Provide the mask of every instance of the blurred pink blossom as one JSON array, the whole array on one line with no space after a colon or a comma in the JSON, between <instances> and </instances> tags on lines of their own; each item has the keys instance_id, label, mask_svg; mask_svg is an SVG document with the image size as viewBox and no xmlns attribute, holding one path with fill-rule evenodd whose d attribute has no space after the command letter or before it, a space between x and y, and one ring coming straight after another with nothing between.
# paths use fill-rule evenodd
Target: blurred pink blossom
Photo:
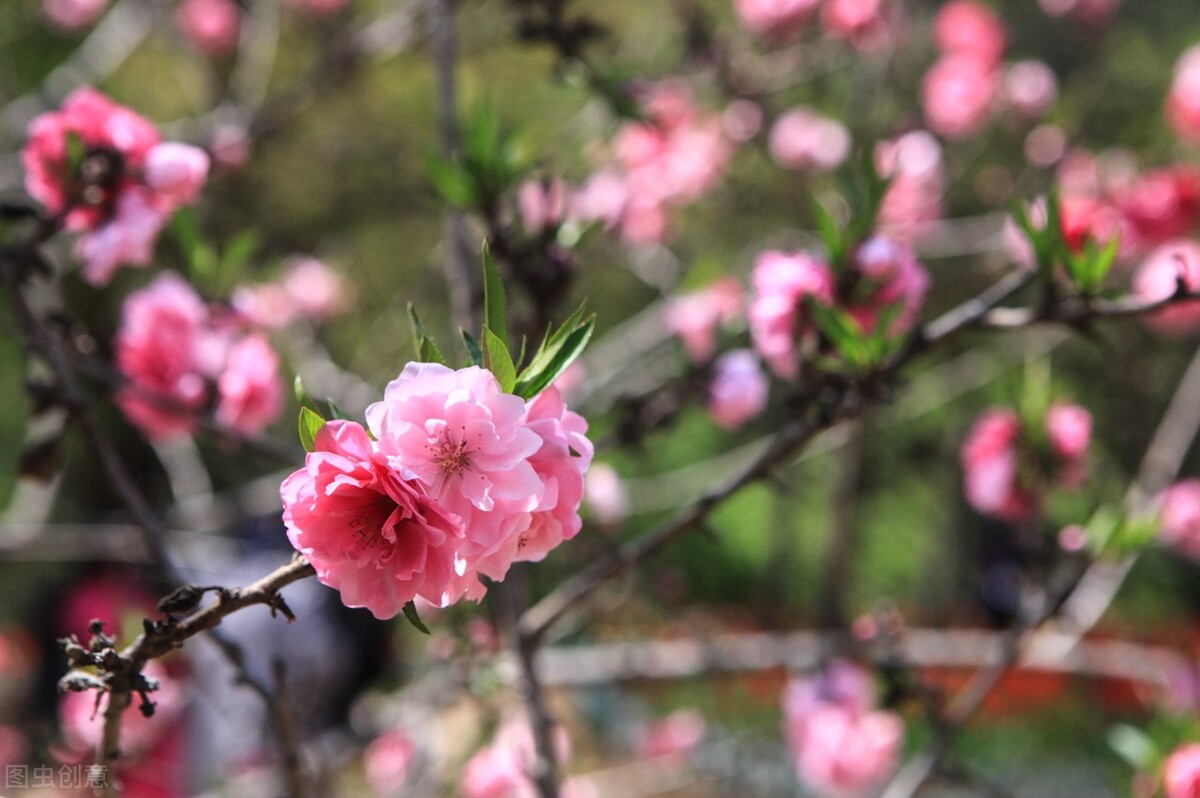
<instances>
[{"instance_id":1,"label":"blurred pink blossom","mask_svg":"<svg viewBox=\"0 0 1200 798\"><path fill-rule=\"evenodd\" d=\"M1165 300L1175 295L1180 286L1191 292L1200 291L1200 244L1190 240L1182 240L1156 248L1143 262L1134 275L1132 286L1134 294L1142 300L1150 302ZM1172 335L1189 335L1200 331L1200 299L1173 303L1143 317L1144 323L1156 331Z\"/></svg>"},{"instance_id":2,"label":"blurred pink blossom","mask_svg":"<svg viewBox=\"0 0 1200 798\"><path fill-rule=\"evenodd\" d=\"M227 56L237 50L241 21L239 8L233 0L182 0L176 11L176 22L183 36L200 52L211 57Z\"/></svg>"},{"instance_id":3,"label":"blurred pink blossom","mask_svg":"<svg viewBox=\"0 0 1200 798\"><path fill-rule=\"evenodd\" d=\"M1014 522L1025 520L1037 509L1037 498L1020 484L1017 444L1021 434L1021 424L1015 413L1006 409L992 408L977 419L964 442L960 456L964 477L964 489L968 503L982 514Z\"/></svg>"},{"instance_id":4,"label":"blurred pink blossom","mask_svg":"<svg viewBox=\"0 0 1200 798\"><path fill-rule=\"evenodd\" d=\"M250 141L245 128L238 124L222 123L214 129L210 143L210 150L215 167L223 172L231 172L236 171L243 167L249 159L251 148Z\"/></svg>"},{"instance_id":5,"label":"blurred pink blossom","mask_svg":"<svg viewBox=\"0 0 1200 798\"><path fill-rule=\"evenodd\" d=\"M231 306L235 313L251 325L267 329L280 329L297 320L299 310L292 296L280 283L263 283L241 286L235 289L231 298Z\"/></svg>"},{"instance_id":6,"label":"blurred pink blossom","mask_svg":"<svg viewBox=\"0 0 1200 798\"><path fill-rule=\"evenodd\" d=\"M873 709L875 701L869 674L851 663L839 660L831 664L825 674L809 679L794 679L786 687L783 700L786 735L799 778L813 790L825 795L852 796L864 795L883 781L897 764L904 735L904 723L896 713Z\"/></svg>"},{"instance_id":7,"label":"blurred pink blossom","mask_svg":"<svg viewBox=\"0 0 1200 798\"><path fill-rule=\"evenodd\" d=\"M1175 549L1193 559L1200 560L1200 480L1193 478L1177 481L1164 491L1160 500L1159 523L1159 539L1166 545Z\"/></svg>"},{"instance_id":8,"label":"blurred pink blossom","mask_svg":"<svg viewBox=\"0 0 1200 798\"><path fill-rule=\"evenodd\" d=\"M586 504L592 515L600 522L610 524L619 522L628 512L628 497L626 489L618 473L607 463L594 463L587 473L585 480L585 492Z\"/></svg>"},{"instance_id":9,"label":"blurred pink blossom","mask_svg":"<svg viewBox=\"0 0 1200 798\"><path fill-rule=\"evenodd\" d=\"M298 255L288 259L285 264L281 282L284 290L291 299L299 313L309 320L316 322L323 321L344 311L349 301L349 294L344 278L324 262L312 256Z\"/></svg>"},{"instance_id":10,"label":"blurred pink blossom","mask_svg":"<svg viewBox=\"0 0 1200 798\"><path fill-rule=\"evenodd\" d=\"M1056 402L1049 409L1046 420L1047 430L1052 448L1057 455L1065 460L1076 460L1085 456L1090 445L1092 430L1092 416L1088 411L1078 405L1061 402Z\"/></svg>"},{"instance_id":11,"label":"blurred pink blossom","mask_svg":"<svg viewBox=\"0 0 1200 798\"><path fill-rule=\"evenodd\" d=\"M143 674L159 683L158 689L148 694L155 705L154 714L148 718L133 709L124 713L120 731L120 745L123 753L131 755L143 754L154 746L174 729L188 700L187 686L167 671L161 664L152 661L146 665ZM59 715L64 741L71 750L93 752L101 740L103 729L103 714L108 702L108 693L102 694L98 705L96 694L91 692L67 692L60 698Z\"/></svg>"},{"instance_id":12,"label":"blurred pink blossom","mask_svg":"<svg viewBox=\"0 0 1200 798\"><path fill-rule=\"evenodd\" d=\"M740 98L730 102L721 115L722 128L726 136L735 143L743 143L748 141L758 134L762 127L764 114L760 105L750 100Z\"/></svg>"},{"instance_id":13,"label":"blurred pink blossom","mask_svg":"<svg viewBox=\"0 0 1200 798\"><path fill-rule=\"evenodd\" d=\"M1174 77L1167 96L1165 109L1166 117L1177 136L1190 142L1200 142L1200 45L1193 45L1181 55L1175 66Z\"/></svg>"},{"instance_id":14,"label":"blurred pink blossom","mask_svg":"<svg viewBox=\"0 0 1200 798\"><path fill-rule=\"evenodd\" d=\"M775 39L787 39L803 28L815 14L820 0L734 0L734 7L743 25L752 32Z\"/></svg>"},{"instance_id":15,"label":"blurred pink blossom","mask_svg":"<svg viewBox=\"0 0 1200 798\"><path fill-rule=\"evenodd\" d=\"M636 736L636 755L641 758L668 757L678 760L684 760L692 753L704 738L706 731L706 725L703 715L694 709L679 709L661 719L646 724L640 728Z\"/></svg>"},{"instance_id":16,"label":"blurred pink blossom","mask_svg":"<svg viewBox=\"0 0 1200 798\"><path fill-rule=\"evenodd\" d=\"M879 212L879 223L888 233L908 240L921 225L941 219L944 182L941 146L933 135L923 130L915 130L890 141L879 142L876 149L876 165L881 175L892 179Z\"/></svg>"},{"instance_id":17,"label":"blurred pink blossom","mask_svg":"<svg viewBox=\"0 0 1200 798\"><path fill-rule=\"evenodd\" d=\"M104 224L86 232L77 240L73 250L75 256L84 262L83 277L94 286L106 286L121 265L144 267L151 263L157 238L170 216L157 206L151 193L141 186L132 186L117 197L113 214Z\"/></svg>"},{"instance_id":18,"label":"blurred pink blossom","mask_svg":"<svg viewBox=\"0 0 1200 798\"><path fill-rule=\"evenodd\" d=\"M535 236L557 227L567 219L568 199L566 186L560 178L552 178L547 180L525 180L519 188L517 195L517 207L523 228L530 234Z\"/></svg>"},{"instance_id":19,"label":"blurred pink blossom","mask_svg":"<svg viewBox=\"0 0 1200 798\"><path fill-rule=\"evenodd\" d=\"M975 57L993 66L999 63L1007 46L1007 34L1004 26L992 8L977 0L952 0L940 8L935 16L933 33L935 44L943 54L963 54Z\"/></svg>"},{"instance_id":20,"label":"blurred pink blossom","mask_svg":"<svg viewBox=\"0 0 1200 798\"><path fill-rule=\"evenodd\" d=\"M725 277L717 280L705 288L675 296L668 300L664 307L664 321L668 331L679 338L693 363L703 363L711 359L716 349L718 332L721 327L740 316L743 309L743 289L737 278Z\"/></svg>"},{"instance_id":21,"label":"blurred pink blossom","mask_svg":"<svg viewBox=\"0 0 1200 798\"><path fill-rule=\"evenodd\" d=\"M376 796L390 796L399 794L410 773L416 752L416 747L409 735L400 729L392 729L376 737L367 747L364 752L364 767L368 784Z\"/></svg>"},{"instance_id":22,"label":"blurred pink blossom","mask_svg":"<svg viewBox=\"0 0 1200 798\"><path fill-rule=\"evenodd\" d=\"M1058 17L1067 16L1085 25L1096 27L1108 24L1118 7L1121 0L1039 0L1040 7L1048 15Z\"/></svg>"},{"instance_id":23,"label":"blurred pink blossom","mask_svg":"<svg viewBox=\"0 0 1200 798\"><path fill-rule=\"evenodd\" d=\"M206 181L210 163L208 155L198 147L176 142L165 142L154 147L147 153L143 176L144 181L154 194L157 202L168 210L194 202Z\"/></svg>"},{"instance_id":24,"label":"blurred pink blossom","mask_svg":"<svg viewBox=\"0 0 1200 798\"><path fill-rule=\"evenodd\" d=\"M1042 124L1032 129L1026 137L1024 147L1024 153L1027 160L1031 165L1041 168L1048 168L1059 162L1065 154L1068 142L1066 134L1059 125L1049 124Z\"/></svg>"},{"instance_id":25,"label":"blurred pink blossom","mask_svg":"<svg viewBox=\"0 0 1200 798\"><path fill-rule=\"evenodd\" d=\"M800 170L829 171L841 166L850 152L851 140L849 133L840 122L821 115L808 108L800 107L787 111L778 118L770 131L769 148L772 157L781 167Z\"/></svg>"},{"instance_id":26,"label":"blurred pink blossom","mask_svg":"<svg viewBox=\"0 0 1200 798\"><path fill-rule=\"evenodd\" d=\"M1200 798L1200 743L1189 743L1178 748L1165 760L1163 767L1163 781L1166 798Z\"/></svg>"},{"instance_id":27,"label":"blurred pink blossom","mask_svg":"<svg viewBox=\"0 0 1200 798\"><path fill-rule=\"evenodd\" d=\"M768 379L754 353L747 349L735 349L724 353L715 361L713 378L709 389L708 410L716 422L724 427L733 429L741 426L761 413L768 401L769 387Z\"/></svg>"},{"instance_id":28,"label":"blurred pink blossom","mask_svg":"<svg viewBox=\"0 0 1200 798\"><path fill-rule=\"evenodd\" d=\"M1058 90L1056 77L1052 69L1040 60L1025 60L1010 64L1005 72L1002 93L1005 106L1015 111L1020 115L1028 119L1037 119L1053 106L1057 98Z\"/></svg>"},{"instance_id":29,"label":"blurred pink blossom","mask_svg":"<svg viewBox=\"0 0 1200 798\"><path fill-rule=\"evenodd\" d=\"M1134 237L1130 243L1142 248L1153 247L1194 232L1200 222L1200 170L1189 166L1175 166L1167 168L1145 171L1129 184L1112 190L1113 200L1128 223L1128 233Z\"/></svg>"},{"instance_id":30,"label":"blurred pink blossom","mask_svg":"<svg viewBox=\"0 0 1200 798\"><path fill-rule=\"evenodd\" d=\"M277 418L282 410L284 399L284 389L278 373L280 364L279 357L266 339L259 335L250 335L237 342L229 349L226 363L217 383L217 402L215 417L218 424L246 435L253 435L260 432Z\"/></svg>"},{"instance_id":31,"label":"blurred pink blossom","mask_svg":"<svg viewBox=\"0 0 1200 798\"><path fill-rule=\"evenodd\" d=\"M798 341L808 328L803 303L807 296L825 304L833 303L833 277L827 264L806 254L769 251L758 255L753 274L753 296L748 313L751 336L755 349L778 376L791 380L798 372Z\"/></svg>"},{"instance_id":32,"label":"blurred pink blossom","mask_svg":"<svg viewBox=\"0 0 1200 798\"><path fill-rule=\"evenodd\" d=\"M538 793L528 774L535 761L534 740L526 722L510 719L502 724L491 744L477 752L466 764L459 785L463 798L536 798ZM560 762L570 759L570 743L564 728L557 726L554 735L554 746Z\"/></svg>"},{"instance_id":33,"label":"blurred pink blossom","mask_svg":"<svg viewBox=\"0 0 1200 798\"><path fill-rule=\"evenodd\" d=\"M873 331L887 309L899 307L899 311L892 322L889 333L896 336L910 329L917 320L930 284L929 275L917 259L911 247L901 241L884 236L876 235L861 244L854 255L853 263L859 274L864 278L869 291L847 303L847 309L864 331Z\"/></svg>"},{"instance_id":34,"label":"blurred pink blossom","mask_svg":"<svg viewBox=\"0 0 1200 798\"><path fill-rule=\"evenodd\" d=\"M968 138L977 132L986 124L995 105L1000 86L1000 73L994 64L973 54L955 53L941 57L927 72L922 83L922 105L927 123L930 129L946 138L955 140Z\"/></svg>"},{"instance_id":35,"label":"blurred pink blossom","mask_svg":"<svg viewBox=\"0 0 1200 798\"><path fill-rule=\"evenodd\" d=\"M821 20L824 31L830 38L847 41L856 49L862 52L873 52L892 46L904 30L903 6L893 0L826 0L822 8Z\"/></svg>"},{"instance_id":36,"label":"blurred pink blossom","mask_svg":"<svg viewBox=\"0 0 1200 798\"><path fill-rule=\"evenodd\" d=\"M41 8L42 15L54 26L65 31L72 31L90 25L102 15L109 5L109 0L43 0Z\"/></svg>"}]
</instances>

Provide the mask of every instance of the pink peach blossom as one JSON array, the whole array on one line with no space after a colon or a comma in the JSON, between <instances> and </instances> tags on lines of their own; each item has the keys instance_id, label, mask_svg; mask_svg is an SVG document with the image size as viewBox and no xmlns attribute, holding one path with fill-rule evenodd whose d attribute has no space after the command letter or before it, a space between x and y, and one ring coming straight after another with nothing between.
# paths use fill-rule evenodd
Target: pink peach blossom
<instances>
[{"instance_id":1,"label":"pink peach blossom","mask_svg":"<svg viewBox=\"0 0 1200 798\"><path fill-rule=\"evenodd\" d=\"M109 5L109 0L43 0L41 8L42 15L53 25L63 31L73 31L90 25L102 15Z\"/></svg>"},{"instance_id":2,"label":"pink peach blossom","mask_svg":"<svg viewBox=\"0 0 1200 798\"><path fill-rule=\"evenodd\" d=\"M251 152L251 143L246 130L242 125L226 122L217 125L212 134L209 146L215 168L222 172L233 172L242 168L249 159Z\"/></svg>"},{"instance_id":3,"label":"pink peach blossom","mask_svg":"<svg viewBox=\"0 0 1200 798\"><path fill-rule=\"evenodd\" d=\"M879 225L891 235L909 240L922 225L941 218L944 181L941 146L935 137L927 131L917 130L905 134L893 140L881 142L876 149L876 165L881 175L890 178L891 182L884 197L879 214Z\"/></svg>"},{"instance_id":4,"label":"pink peach blossom","mask_svg":"<svg viewBox=\"0 0 1200 798\"><path fill-rule=\"evenodd\" d=\"M756 350L775 373L786 380L795 377L798 372L798 341L808 328L803 302L807 296L825 304L833 303L833 277L827 264L803 253L788 253L769 251L758 256L753 273L753 298L748 311L751 338Z\"/></svg>"},{"instance_id":5,"label":"pink peach blossom","mask_svg":"<svg viewBox=\"0 0 1200 798\"><path fill-rule=\"evenodd\" d=\"M1166 99L1165 113L1168 121L1177 136L1189 142L1200 142L1200 45L1193 45L1181 55L1175 66L1174 77Z\"/></svg>"},{"instance_id":6,"label":"pink peach blossom","mask_svg":"<svg viewBox=\"0 0 1200 798\"><path fill-rule=\"evenodd\" d=\"M465 766L459 787L464 798L536 798L538 793L529 775L535 760L534 739L527 723L510 718L502 724L491 744L477 752ZM570 742L563 727L559 726L554 729L553 742L559 762L570 758Z\"/></svg>"},{"instance_id":7,"label":"pink peach blossom","mask_svg":"<svg viewBox=\"0 0 1200 798\"><path fill-rule=\"evenodd\" d=\"M246 435L257 434L277 419L283 407L284 389L278 374L280 364L278 355L263 336L251 335L235 343L229 350L224 370L220 375L217 384L218 399L215 413L216 423Z\"/></svg>"},{"instance_id":8,"label":"pink peach blossom","mask_svg":"<svg viewBox=\"0 0 1200 798\"><path fill-rule=\"evenodd\" d=\"M1153 302L1165 300L1175 295L1181 285L1185 291L1193 292L1200 291L1200 244L1190 240L1184 240L1162 246L1151 252L1135 273L1132 286L1134 294L1144 301ZM1144 324L1159 332L1172 335L1189 335L1200 331L1200 300L1188 300L1174 303L1143 317Z\"/></svg>"},{"instance_id":9,"label":"pink peach blossom","mask_svg":"<svg viewBox=\"0 0 1200 798\"><path fill-rule=\"evenodd\" d=\"M1068 139L1062 128L1053 124L1042 124L1032 129L1026 137L1024 145L1024 152L1026 159L1031 165L1041 168L1048 168L1061 161L1067 150Z\"/></svg>"},{"instance_id":10,"label":"pink peach blossom","mask_svg":"<svg viewBox=\"0 0 1200 798\"><path fill-rule=\"evenodd\" d=\"M117 402L130 420L151 438L162 438L193 430L195 421L191 413L203 407L207 392L203 376L199 371L196 352L209 320L207 309L191 287L176 275L167 272L145 288L130 295L125 304L120 328L116 337L116 365L129 382L118 394Z\"/></svg>"},{"instance_id":11,"label":"pink peach blossom","mask_svg":"<svg viewBox=\"0 0 1200 798\"><path fill-rule=\"evenodd\" d=\"M1111 191L1116 205L1127 222L1126 235L1132 237L1131 244L1147 248L1156 246L1192 233L1200 223L1200 170L1183 165L1164 169L1146 171L1130 183Z\"/></svg>"},{"instance_id":12,"label":"pink peach blossom","mask_svg":"<svg viewBox=\"0 0 1200 798\"><path fill-rule=\"evenodd\" d=\"M585 502L592 515L600 522L610 524L619 522L629 511L628 493L618 473L606 463L593 463L585 478Z\"/></svg>"},{"instance_id":13,"label":"pink peach blossom","mask_svg":"<svg viewBox=\"0 0 1200 798\"><path fill-rule=\"evenodd\" d=\"M379 619L391 618L418 595L441 607L462 598L470 586L461 581L456 546L466 534L458 518L439 505L420 482L391 466L386 455L377 450L361 425L347 421L332 421L320 428L304 468L293 473L282 484L283 518L291 544L315 567L319 581L339 591L346 606L367 608Z\"/></svg>"},{"instance_id":14,"label":"pink peach blossom","mask_svg":"<svg viewBox=\"0 0 1200 798\"><path fill-rule=\"evenodd\" d=\"M703 363L710 360L716 349L718 332L721 326L737 318L742 313L743 290L739 280L729 277L724 277L701 289L673 297L664 306L664 321L668 331L678 337L691 360L695 363Z\"/></svg>"},{"instance_id":15,"label":"pink peach blossom","mask_svg":"<svg viewBox=\"0 0 1200 798\"><path fill-rule=\"evenodd\" d=\"M534 511L545 501L546 485L528 459L543 446L543 438L524 423L526 408L521 398L502 392L493 374L476 366L455 371L435 363L409 363L387 387L382 401L367 407L366 419L381 452L402 469L406 479L418 480L437 503L460 519L467 535L459 544L460 559L473 566L512 543L529 529Z\"/></svg>"},{"instance_id":16,"label":"pink peach blossom","mask_svg":"<svg viewBox=\"0 0 1200 798\"><path fill-rule=\"evenodd\" d=\"M1015 413L1008 410L992 408L976 420L963 445L960 456L964 475L964 489L968 503L982 514L1014 522L1022 521L1033 513L1037 505L1037 498L1020 485L1018 474L1018 454L1017 447L1021 432L1020 422Z\"/></svg>"},{"instance_id":17,"label":"pink peach blossom","mask_svg":"<svg viewBox=\"0 0 1200 798\"><path fill-rule=\"evenodd\" d=\"M283 328L295 321L299 316L299 309L292 294L283 285L276 283L264 283L260 284L240 286L234 290L230 303L235 314L251 325L271 330Z\"/></svg>"},{"instance_id":18,"label":"pink peach blossom","mask_svg":"<svg viewBox=\"0 0 1200 798\"><path fill-rule=\"evenodd\" d=\"M311 321L324 321L344 311L349 301L349 293L344 278L321 260L310 256L298 255L287 259L282 277L282 287L292 301L297 311Z\"/></svg>"},{"instance_id":19,"label":"pink peach blossom","mask_svg":"<svg viewBox=\"0 0 1200 798\"><path fill-rule=\"evenodd\" d=\"M735 143L744 143L750 141L762 128L764 113L761 106L757 103L751 100L740 98L731 101L722 113L721 118L722 129L727 137Z\"/></svg>"},{"instance_id":20,"label":"pink peach blossom","mask_svg":"<svg viewBox=\"0 0 1200 798\"><path fill-rule=\"evenodd\" d=\"M145 183L155 195L156 201L167 209L173 209L195 201L207 178L209 167L209 156L202 150L193 146L176 142L165 142L155 146L146 155L143 177Z\"/></svg>"},{"instance_id":21,"label":"pink peach blossom","mask_svg":"<svg viewBox=\"0 0 1200 798\"><path fill-rule=\"evenodd\" d=\"M659 720L646 724L639 730L636 740L636 752L640 758L667 757L679 760L684 759L692 753L704 738L706 731L706 725L703 715L694 709L680 709Z\"/></svg>"},{"instance_id":22,"label":"pink peach blossom","mask_svg":"<svg viewBox=\"0 0 1200 798\"><path fill-rule=\"evenodd\" d=\"M1090 444L1092 431L1092 415L1079 405L1057 402L1048 411L1046 421L1047 430L1052 448L1057 455L1065 460L1077 460L1085 457Z\"/></svg>"},{"instance_id":23,"label":"pink peach blossom","mask_svg":"<svg viewBox=\"0 0 1200 798\"><path fill-rule=\"evenodd\" d=\"M988 120L996 100L1000 85L1000 74L995 65L975 55L956 53L941 57L926 73L922 86L922 107L930 129L946 138L955 140L968 138L980 130Z\"/></svg>"},{"instance_id":24,"label":"pink peach blossom","mask_svg":"<svg viewBox=\"0 0 1200 798\"><path fill-rule=\"evenodd\" d=\"M1192 478L1176 482L1164 491L1160 500L1159 525L1159 539L1165 544L1178 550L1190 558L1200 560L1200 480Z\"/></svg>"},{"instance_id":25,"label":"pink peach blossom","mask_svg":"<svg viewBox=\"0 0 1200 798\"><path fill-rule=\"evenodd\" d=\"M577 535L583 525L578 511L585 491L584 477L594 453L594 447L586 436L587 423L581 416L567 409L558 391L550 386L528 402L522 423L541 438L541 446L529 458L529 463L544 486L543 495L533 512L527 529L511 537L506 545L483 561L479 567L480 572L494 579L502 579L513 561L540 561L554 548Z\"/></svg>"},{"instance_id":26,"label":"pink peach blossom","mask_svg":"<svg viewBox=\"0 0 1200 798\"><path fill-rule=\"evenodd\" d=\"M815 14L820 0L734 0L734 7L743 25L752 32L775 39L788 39L805 26Z\"/></svg>"},{"instance_id":27,"label":"pink peach blossom","mask_svg":"<svg viewBox=\"0 0 1200 798\"><path fill-rule=\"evenodd\" d=\"M409 735L399 729L392 729L376 737L366 748L363 755L363 762L368 784L377 796L395 795L408 779L416 752L416 747Z\"/></svg>"},{"instance_id":28,"label":"pink peach blossom","mask_svg":"<svg viewBox=\"0 0 1200 798\"><path fill-rule=\"evenodd\" d=\"M760 414L767 404L769 389L768 380L753 352L747 349L734 349L723 354L714 362L714 375L709 390L708 409L715 421L726 428L735 429Z\"/></svg>"},{"instance_id":29,"label":"pink peach blossom","mask_svg":"<svg viewBox=\"0 0 1200 798\"><path fill-rule=\"evenodd\" d=\"M239 8L233 0L183 0L176 12L176 23L183 36L199 51L210 57L226 56L236 51L238 45L241 21Z\"/></svg>"},{"instance_id":30,"label":"pink peach blossom","mask_svg":"<svg viewBox=\"0 0 1200 798\"><path fill-rule=\"evenodd\" d=\"M1163 780L1166 798L1200 798L1200 743L1190 743L1177 748L1165 761L1163 767Z\"/></svg>"},{"instance_id":31,"label":"pink peach blossom","mask_svg":"<svg viewBox=\"0 0 1200 798\"><path fill-rule=\"evenodd\" d=\"M1056 102L1058 90L1056 77L1052 69L1042 61L1034 60L1023 60L1009 65L1005 73L1002 91L1003 101L1006 106L1027 119L1038 119Z\"/></svg>"},{"instance_id":32,"label":"pink peach blossom","mask_svg":"<svg viewBox=\"0 0 1200 798\"><path fill-rule=\"evenodd\" d=\"M781 115L771 129L768 145L772 157L781 167L800 170L829 171L841 165L850 153L851 139L849 133L841 123L816 113L810 109L801 107L790 110Z\"/></svg>"},{"instance_id":33,"label":"pink peach blossom","mask_svg":"<svg viewBox=\"0 0 1200 798\"><path fill-rule=\"evenodd\" d=\"M1007 35L1004 25L992 9L977 0L952 0L940 8L935 16L933 33L935 44L943 54L965 54L981 59L988 64L995 65L999 63L1007 46Z\"/></svg>"},{"instance_id":34,"label":"pink peach blossom","mask_svg":"<svg viewBox=\"0 0 1200 798\"><path fill-rule=\"evenodd\" d=\"M158 206L152 193L141 186L133 186L122 192L116 200L115 210L110 218L96 227L86 232L77 240L73 250L76 257L84 262L83 277L94 286L106 285L121 265L144 267L151 263L157 238L168 220L168 215Z\"/></svg>"},{"instance_id":35,"label":"pink peach blossom","mask_svg":"<svg viewBox=\"0 0 1200 798\"><path fill-rule=\"evenodd\" d=\"M864 331L873 331L884 312L891 308L900 308L889 331L894 336L909 330L917 320L930 284L929 275L917 259L911 247L897 240L883 236L874 236L863 243L854 254L854 265L871 290L863 298L847 304L847 309Z\"/></svg>"},{"instance_id":36,"label":"pink peach blossom","mask_svg":"<svg viewBox=\"0 0 1200 798\"><path fill-rule=\"evenodd\" d=\"M893 0L826 0L822 8L821 19L823 29L830 38L847 41L856 49L862 52L873 52L891 46L901 34L904 28L903 7Z\"/></svg>"},{"instance_id":37,"label":"pink peach blossom","mask_svg":"<svg viewBox=\"0 0 1200 798\"><path fill-rule=\"evenodd\" d=\"M517 198L518 212L523 228L532 235L540 235L545 232L556 228L567 218L568 202L566 186L560 178L546 180L525 180L518 189Z\"/></svg>"}]
</instances>

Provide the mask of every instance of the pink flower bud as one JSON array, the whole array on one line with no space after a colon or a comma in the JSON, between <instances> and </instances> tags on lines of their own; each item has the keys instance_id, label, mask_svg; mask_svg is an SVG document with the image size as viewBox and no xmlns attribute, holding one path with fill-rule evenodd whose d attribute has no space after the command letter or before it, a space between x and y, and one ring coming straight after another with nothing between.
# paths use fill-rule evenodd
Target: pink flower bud
<instances>
[{"instance_id":1,"label":"pink flower bud","mask_svg":"<svg viewBox=\"0 0 1200 798\"><path fill-rule=\"evenodd\" d=\"M850 134L842 124L803 107L793 109L780 116L771 130L768 146L772 157L781 167L800 170L830 171L841 165L849 154L851 143Z\"/></svg>"},{"instance_id":2,"label":"pink flower bud","mask_svg":"<svg viewBox=\"0 0 1200 798\"><path fill-rule=\"evenodd\" d=\"M1085 409L1075 404L1056 403L1049 409L1046 420L1047 430L1052 448L1059 457L1068 460L1077 460L1085 457L1090 444L1092 429L1092 415Z\"/></svg>"},{"instance_id":3,"label":"pink flower bud","mask_svg":"<svg viewBox=\"0 0 1200 798\"><path fill-rule=\"evenodd\" d=\"M708 408L715 421L722 426L732 429L739 427L762 412L768 401L769 384L756 356L748 349L735 349L721 355L714 364L714 377L710 387Z\"/></svg>"},{"instance_id":4,"label":"pink flower bud","mask_svg":"<svg viewBox=\"0 0 1200 798\"><path fill-rule=\"evenodd\" d=\"M147 153L144 169L144 179L148 187L152 189L168 211L195 200L206 181L209 167L209 157L203 150L190 145L174 142L166 142L156 146Z\"/></svg>"},{"instance_id":5,"label":"pink flower bud","mask_svg":"<svg viewBox=\"0 0 1200 798\"><path fill-rule=\"evenodd\" d=\"M994 64L973 54L956 53L940 58L926 73L922 86L922 105L927 122L932 130L949 139L965 139L979 131L988 121L999 90L999 73Z\"/></svg>"},{"instance_id":6,"label":"pink flower bud","mask_svg":"<svg viewBox=\"0 0 1200 798\"><path fill-rule=\"evenodd\" d=\"M1166 545L1195 560L1200 560L1200 480L1192 478L1177 482L1165 490L1160 501L1159 524L1159 539Z\"/></svg>"},{"instance_id":7,"label":"pink flower bud","mask_svg":"<svg viewBox=\"0 0 1200 798\"><path fill-rule=\"evenodd\" d=\"M176 12L176 22L182 34L197 50L211 57L219 57L229 55L237 49L240 29L240 12L234 0L183 0Z\"/></svg>"},{"instance_id":8,"label":"pink flower bud","mask_svg":"<svg viewBox=\"0 0 1200 798\"><path fill-rule=\"evenodd\" d=\"M1164 300L1175 295L1181 285L1185 290L1194 292L1200 290L1200 245L1193 241L1185 240L1162 246L1152 252L1140 266L1134 276L1132 288L1136 296L1148 303ZM1188 300L1174 303L1144 317L1144 324L1159 332L1172 335L1189 335L1200 331L1200 300Z\"/></svg>"}]
</instances>

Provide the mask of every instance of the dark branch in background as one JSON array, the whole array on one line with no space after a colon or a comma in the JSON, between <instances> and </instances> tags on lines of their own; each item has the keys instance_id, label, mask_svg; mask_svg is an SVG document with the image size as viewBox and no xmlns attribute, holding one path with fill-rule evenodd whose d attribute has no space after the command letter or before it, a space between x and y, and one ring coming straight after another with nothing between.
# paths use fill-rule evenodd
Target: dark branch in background
<instances>
[{"instance_id":1,"label":"dark branch in background","mask_svg":"<svg viewBox=\"0 0 1200 798\"><path fill-rule=\"evenodd\" d=\"M858 537L858 496L860 491L867 433L868 413L864 411L863 415L847 424L849 441L837 456L837 470L834 489L830 499L830 511L833 521L826 549L819 606L821 627L827 629L846 629L849 621L846 609L846 601L851 585L851 570Z\"/></svg>"}]
</instances>

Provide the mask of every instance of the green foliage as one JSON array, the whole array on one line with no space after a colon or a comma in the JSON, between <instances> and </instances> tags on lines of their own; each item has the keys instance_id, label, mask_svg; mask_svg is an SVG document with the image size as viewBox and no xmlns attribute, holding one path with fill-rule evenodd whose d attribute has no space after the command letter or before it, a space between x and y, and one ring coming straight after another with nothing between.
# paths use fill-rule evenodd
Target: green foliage
<instances>
[{"instance_id":1,"label":"green foliage","mask_svg":"<svg viewBox=\"0 0 1200 798\"><path fill-rule=\"evenodd\" d=\"M434 154L428 157L426 163L429 178L434 187L446 202L463 209L484 210L493 208L501 196L511 188L530 167L512 133L505 128L495 106L487 102L479 102L462 122L462 150L455 159Z\"/></svg>"},{"instance_id":2,"label":"green foliage","mask_svg":"<svg viewBox=\"0 0 1200 798\"><path fill-rule=\"evenodd\" d=\"M306 452L312 453L315 448L315 437L322 427L326 424L326 420L308 407L301 407L298 422L298 427L300 440Z\"/></svg>"},{"instance_id":3,"label":"green foliage","mask_svg":"<svg viewBox=\"0 0 1200 798\"><path fill-rule=\"evenodd\" d=\"M415 629L426 635L431 635L430 631L420 618L414 602L410 600L403 606L402 611L405 618Z\"/></svg>"},{"instance_id":4,"label":"green foliage","mask_svg":"<svg viewBox=\"0 0 1200 798\"><path fill-rule=\"evenodd\" d=\"M533 397L559 377L584 350L593 333L595 325L594 315L583 318L584 309L582 305L556 330L550 331L532 357L529 365L517 377L513 393L527 399Z\"/></svg>"},{"instance_id":5,"label":"green foliage","mask_svg":"<svg viewBox=\"0 0 1200 798\"><path fill-rule=\"evenodd\" d=\"M408 302L407 307L413 342L418 362L433 362L448 366L448 361L438 347L435 340L430 332L420 319L412 302Z\"/></svg>"}]
</instances>

